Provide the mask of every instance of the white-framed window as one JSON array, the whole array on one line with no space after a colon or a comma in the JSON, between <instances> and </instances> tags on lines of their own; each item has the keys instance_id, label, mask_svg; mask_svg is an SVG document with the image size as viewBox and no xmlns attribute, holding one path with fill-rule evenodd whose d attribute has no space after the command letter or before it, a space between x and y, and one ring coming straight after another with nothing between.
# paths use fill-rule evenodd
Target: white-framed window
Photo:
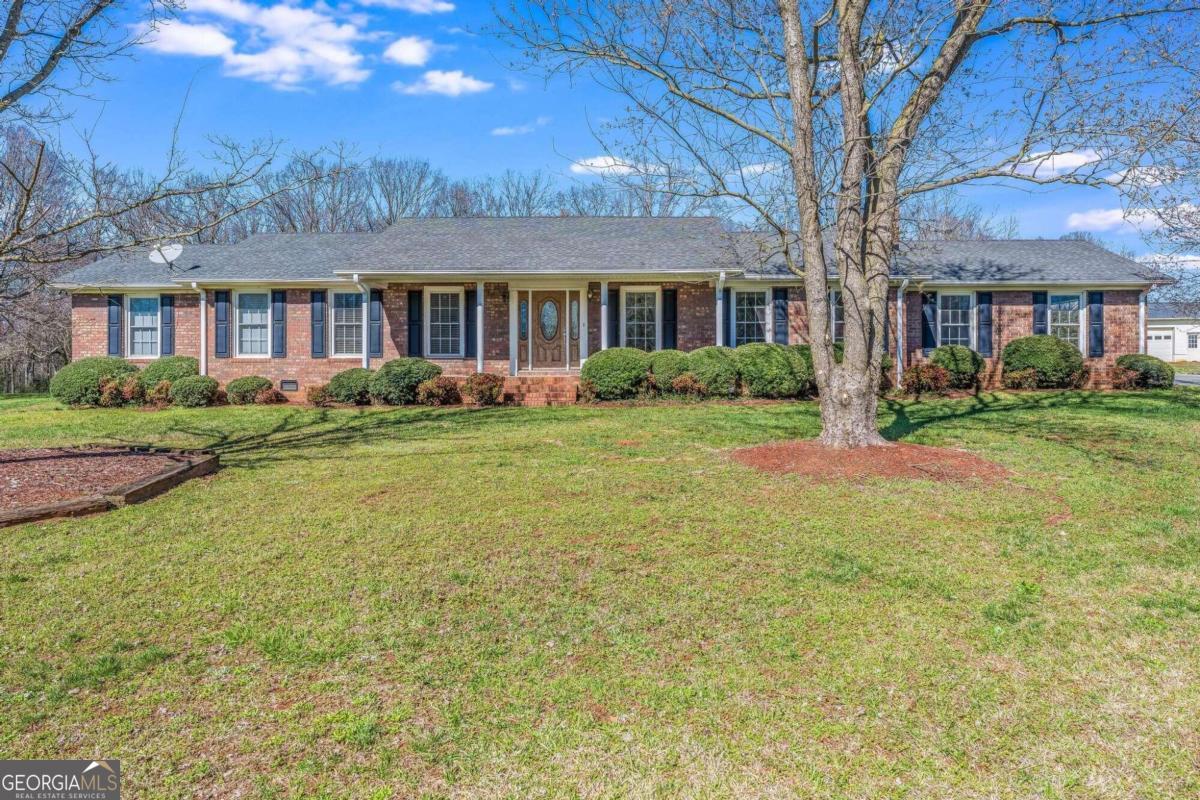
<instances>
[{"instance_id":1,"label":"white-framed window","mask_svg":"<svg viewBox=\"0 0 1200 800\"><path fill-rule=\"evenodd\" d=\"M270 300L270 292L238 292L235 296L236 348L237 357L260 357L265 358L269 356Z\"/></svg>"},{"instance_id":2,"label":"white-framed window","mask_svg":"<svg viewBox=\"0 0 1200 800\"><path fill-rule=\"evenodd\" d=\"M839 290L834 290L830 292L829 303L833 343L840 343L844 341L845 321L844 305L842 298L842 292Z\"/></svg>"},{"instance_id":3,"label":"white-framed window","mask_svg":"<svg viewBox=\"0 0 1200 800\"><path fill-rule=\"evenodd\" d=\"M770 341L769 308L768 292L764 290L734 290L734 346L747 343L757 343Z\"/></svg>"},{"instance_id":4,"label":"white-framed window","mask_svg":"<svg viewBox=\"0 0 1200 800\"><path fill-rule=\"evenodd\" d=\"M337 356L361 356L363 340L363 297L361 293L333 293L332 344L332 355Z\"/></svg>"},{"instance_id":5,"label":"white-framed window","mask_svg":"<svg viewBox=\"0 0 1200 800\"><path fill-rule=\"evenodd\" d=\"M958 345L969 348L973 348L973 295L966 293L939 292L937 305L938 341L939 346Z\"/></svg>"},{"instance_id":6,"label":"white-framed window","mask_svg":"<svg viewBox=\"0 0 1200 800\"><path fill-rule=\"evenodd\" d=\"M659 288L622 287L620 296L622 324L620 334L621 346L653 351L661 348L661 320L660 307L661 297Z\"/></svg>"},{"instance_id":7,"label":"white-framed window","mask_svg":"<svg viewBox=\"0 0 1200 800\"><path fill-rule=\"evenodd\" d=\"M158 296L133 296L128 299L128 352L130 358L158 358L160 351L160 302Z\"/></svg>"},{"instance_id":8,"label":"white-framed window","mask_svg":"<svg viewBox=\"0 0 1200 800\"><path fill-rule=\"evenodd\" d=\"M463 308L465 293L463 287L427 287L425 294L425 319L426 353L431 358L462 358L464 351L464 339Z\"/></svg>"},{"instance_id":9,"label":"white-framed window","mask_svg":"<svg viewBox=\"0 0 1200 800\"><path fill-rule=\"evenodd\" d=\"M1081 339L1083 328L1083 303L1081 294L1077 293L1063 294L1048 294L1048 333L1072 344L1082 351Z\"/></svg>"},{"instance_id":10,"label":"white-framed window","mask_svg":"<svg viewBox=\"0 0 1200 800\"><path fill-rule=\"evenodd\" d=\"M1197 349L1200 345L1200 333L1187 333L1187 345L1188 349Z\"/></svg>"}]
</instances>

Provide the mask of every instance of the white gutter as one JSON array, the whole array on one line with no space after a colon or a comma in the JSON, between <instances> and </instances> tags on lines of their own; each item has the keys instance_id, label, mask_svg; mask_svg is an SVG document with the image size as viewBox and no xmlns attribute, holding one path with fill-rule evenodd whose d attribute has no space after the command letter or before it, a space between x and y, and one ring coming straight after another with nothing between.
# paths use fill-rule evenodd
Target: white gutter
<instances>
[{"instance_id":1,"label":"white gutter","mask_svg":"<svg viewBox=\"0 0 1200 800\"><path fill-rule=\"evenodd\" d=\"M721 346L725 344L723 341L723 291L726 278L726 272L721 270L716 285L715 307L716 311L716 334L715 338L717 346Z\"/></svg>"},{"instance_id":2,"label":"white gutter","mask_svg":"<svg viewBox=\"0 0 1200 800\"><path fill-rule=\"evenodd\" d=\"M896 344L897 356L895 360L896 382L897 387L901 385L904 367L904 357L906 350L906 343L905 339L906 329L905 306L905 295L909 282L909 277L902 280L898 290L897 305Z\"/></svg>"},{"instance_id":3,"label":"white gutter","mask_svg":"<svg viewBox=\"0 0 1200 800\"><path fill-rule=\"evenodd\" d=\"M352 283L359 289L362 295L362 367L369 369L369 357L370 295L370 290L360 282L358 273L354 273L351 279Z\"/></svg>"},{"instance_id":4,"label":"white gutter","mask_svg":"<svg viewBox=\"0 0 1200 800\"><path fill-rule=\"evenodd\" d=\"M207 375L207 299L205 289L198 287L197 282L191 282L191 288L199 293L200 329L199 356L199 374L203 376Z\"/></svg>"}]
</instances>

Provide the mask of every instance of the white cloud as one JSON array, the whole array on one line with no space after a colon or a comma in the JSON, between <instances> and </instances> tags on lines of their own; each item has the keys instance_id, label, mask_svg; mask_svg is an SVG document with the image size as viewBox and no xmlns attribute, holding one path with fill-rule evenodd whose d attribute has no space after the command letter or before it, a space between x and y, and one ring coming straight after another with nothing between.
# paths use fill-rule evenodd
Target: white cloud
<instances>
[{"instance_id":1,"label":"white cloud","mask_svg":"<svg viewBox=\"0 0 1200 800\"><path fill-rule=\"evenodd\" d=\"M1067 227L1071 230L1098 232L1105 232L1125 229L1140 230L1152 230L1162 224L1153 213L1145 209L1099 208L1069 214L1067 218Z\"/></svg>"},{"instance_id":2,"label":"white cloud","mask_svg":"<svg viewBox=\"0 0 1200 800\"><path fill-rule=\"evenodd\" d=\"M1041 178L1051 178L1068 174L1099 161L1102 156L1093 149L1087 148L1082 150L1059 152L1045 151L1032 153L1023 161L1014 166L1013 171L1018 174Z\"/></svg>"},{"instance_id":3,"label":"white cloud","mask_svg":"<svg viewBox=\"0 0 1200 800\"><path fill-rule=\"evenodd\" d=\"M546 116L539 116L534 122L516 126L504 126L493 128L490 135L497 136L506 136L523 135L533 133L536 129L544 126L548 124L552 121L550 117Z\"/></svg>"},{"instance_id":4,"label":"white cloud","mask_svg":"<svg viewBox=\"0 0 1200 800\"><path fill-rule=\"evenodd\" d=\"M570 171L575 174L606 175L629 175L636 171L635 165L613 156L605 155L577 160L571 164Z\"/></svg>"},{"instance_id":5,"label":"white cloud","mask_svg":"<svg viewBox=\"0 0 1200 800\"><path fill-rule=\"evenodd\" d=\"M339 21L327 7L304 8L285 2L264 6L242 0L189 0L186 12L191 20L197 15L218 18L224 25L223 29L209 23L169 22L149 46L160 51L220 57L227 74L270 84L281 89L299 89L311 81L332 85L357 84L369 77L370 71L362 67L363 59L355 45L366 37L356 24ZM170 29L178 25L185 26L172 33ZM240 46L231 36L239 36Z\"/></svg>"},{"instance_id":6,"label":"white cloud","mask_svg":"<svg viewBox=\"0 0 1200 800\"><path fill-rule=\"evenodd\" d=\"M364 5L373 6L406 11L417 14L424 14L447 13L455 10L455 5L445 0L359 0Z\"/></svg>"},{"instance_id":7,"label":"white cloud","mask_svg":"<svg viewBox=\"0 0 1200 800\"><path fill-rule=\"evenodd\" d=\"M215 25L205 24L190 24L176 20L169 20L159 24L155 30L150 31L146 39L146 47L161 53L213 57L226 55L232 52L236 42Z\"/></svg>"},{"instance_id":8,"label":"white cloud","mask_svg":"<svg viewBox=\"0 0 1200 800\"><path fill-rule=\"evenodd\" d=\"M392 84L395 90L409 95L439 94L452 97L483 92L492 89L494 84L465 74L462 70L443 71L439 70L431 70L424 73L418 81L410 84L399 82Z\"/></svg>"},{"instance_id":9,"label":"white cloud","mask_svg":"<svg viewBox=\"0 0 1200 800\"><path fill-rule=\"evenodd\" d=\"M408 66L424 66L433 54L434 44L431 40L416 36L405 36L395 41L384 50L383 59L398 64Z\"/></svg>"},{"instance_id":10,"label":"white cloud","mask_svg":"<svg viewBox=\"0 0 1200 800\"><path fill-rule=\"evenodd\" d=\"M746 165L740 169L741 175L745 178L751 178L778 171L783 165L778 162L765 162L761 163L754 163Z\"/></svg>"}]
</instances>

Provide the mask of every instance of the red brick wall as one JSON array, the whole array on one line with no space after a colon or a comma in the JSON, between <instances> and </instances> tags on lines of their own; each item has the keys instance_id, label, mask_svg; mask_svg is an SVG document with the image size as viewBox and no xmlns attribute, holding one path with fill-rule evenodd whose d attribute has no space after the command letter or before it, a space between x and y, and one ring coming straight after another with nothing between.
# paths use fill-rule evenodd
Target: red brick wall
<instances>
[{"instance_id":1,"label":"red brick wall","mask_svg":"<svg viewBox=\"0 0 1200 800\"><path fill-rule=\"evenodd\" d=\"M76 360L81 358L107 355L107 296L91 294L74 294L71 299L72 303L71 319L72 331L72 359Z\"/></svg>"}]
</instances>

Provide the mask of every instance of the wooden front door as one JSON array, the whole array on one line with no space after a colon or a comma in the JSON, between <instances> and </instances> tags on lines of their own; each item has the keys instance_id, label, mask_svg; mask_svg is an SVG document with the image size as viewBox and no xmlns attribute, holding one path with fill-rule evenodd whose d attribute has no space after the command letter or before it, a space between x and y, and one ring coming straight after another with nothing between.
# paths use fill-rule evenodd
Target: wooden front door
<instances>
[{"instance_id":1,"label":"wooden front door","mask_svg":"<svg viewBox=\"0 0 1200 800\"><path fill-rule=\"evenodd\" d=\"M532 296L532 303L529 333L533 342L533 369L566 368L566 353L564 349L564 328L566 324L567 311L564 307L565 293L561 291L533 291Z\"/></svg>"}]
</instances>

